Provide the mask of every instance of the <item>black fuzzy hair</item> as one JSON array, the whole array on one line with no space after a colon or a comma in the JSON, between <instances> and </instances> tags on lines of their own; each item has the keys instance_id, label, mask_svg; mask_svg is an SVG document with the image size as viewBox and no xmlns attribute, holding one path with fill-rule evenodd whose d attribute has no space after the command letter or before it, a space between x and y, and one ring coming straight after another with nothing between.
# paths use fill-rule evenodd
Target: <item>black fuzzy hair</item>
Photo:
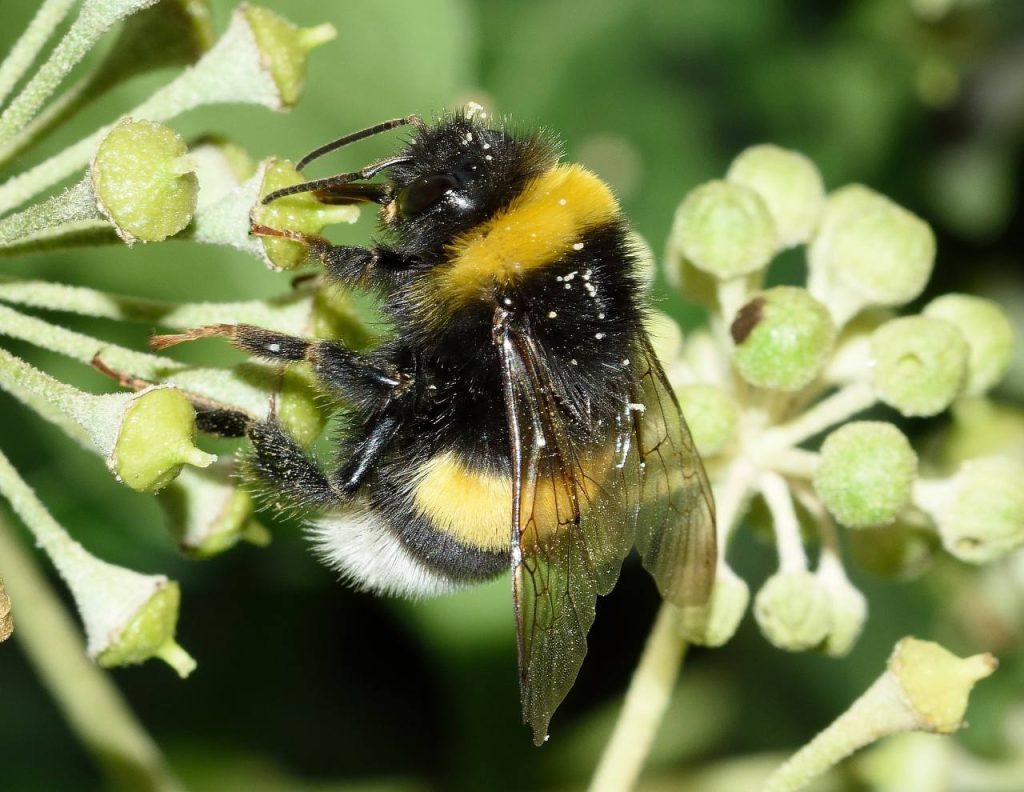
<instances>
[{"instance_id":1,"label":"black fuzzy hair","mask_svg":"<svg viewBox=\"0 0 1024 792\"><path fill-rule=\"evenodd\" d=\"M460 233L481 223L512 201L529 181L558 163L562 146L555 136L543 130L520 128L505 121L492 125L463 111L442 114L407 140L399 156L407 160L393 166L389 173L389 180L396 195L419 179L439 175L456 175L464 185L457 200L443 200L419 214L409 217L397 216L385 226L393 241L393 247L401 253L415 253L427 263L432 263L441 257L444 246Z\"/></svg>"}]
</instances>

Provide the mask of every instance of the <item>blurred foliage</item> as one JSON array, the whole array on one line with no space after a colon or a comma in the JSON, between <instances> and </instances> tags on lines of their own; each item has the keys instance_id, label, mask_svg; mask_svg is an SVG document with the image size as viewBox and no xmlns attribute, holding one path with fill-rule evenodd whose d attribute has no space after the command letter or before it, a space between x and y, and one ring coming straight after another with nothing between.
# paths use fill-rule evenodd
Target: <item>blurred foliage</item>
<instances>
[{"instance_id":1,"label":"blurred foliage","mask_svg":"<svg viewBox=\"0 0 1024 792\"><path fill-rule=\"evenodd\" d=\"M332 21L339 39L313 56L307 93L293 113L278 116L250 106L194 111L173 124L188 139L213 131L239 142L255 156L298 156L328 139L388 117L437 111L475 98L521 123L549 126L566 141L566 155L593 167L615 186L638 230L660 250L679 199L695 185L720 173L742 147L767 140L802 151L820 165L830 189L852 180L867 183L930 221L939 237L939 260L930 290L992 293L1024 324L1024 212L1019 198L1024 160L1024 4L1017 0L867 0L843 2L733 0L392 0L388 2L264 0L301 25ZM174 552L155 501L119 487L98 463L6 396L1 399L0 442L58 519L97 555L142 571L163 571L181 581L184 594L179 634L201 665L185 684L157 664L114 672L114 678L191 789L364 790L579 788L593 768L656 608L656 593L636 565L627 565L618 589L602 602L579 683L556 718L550 743L537 751L520 725L509 585L504 581L431 603L381 601L343 588L309 554L296 525L277 525L270 549L244 547L205 563L185 561ZM1002 727L1024 713L1024 559L1013 560L984 572L947 560L914 583L880 581L851 570L872 606L866 634L848 659L786 654L770 648L747 619L737 638L721 650L693 653L651 760L651 789L710 788L751 764L763 778L764 754L790 752L833 718L876 676L896 638L909 633L938 639L962 655L992 649L1003 661L999 674L975 693L970 729L956 739L989 760L1024 752L1024 737ZM114 248L5 261L1 270L162 299L236 299L280 293L289 277L262 271L243 254L173 242L141 249ZM95 790L102 782L23 658L9 642L0 647L0 782L3 790ZM168 77L165 72L139 78L104 97L32 154L30 162L52 153L143 98ZM745 531L733 549L736 569L758 582L771 572L773 552ZM395 146L385 135L333 155L313 168L314 175L358 167ZM54 374L93 390L110 388L102 378L65 361L11 345ZM38 5L30 0L5 0L0 51L6 51ZM82 320L72 324L141 349L147 330ZM374 230L370 214L336 234L340 241L363 242ZM1024 395L1024 365L1019 360L1001 396L1019 402ZM667 296L663 308L692 324L700 313ZM213 0L217 29L222 31L235 0ZM820 788L859 789L851 768ZM918 439L941 427L919 420L906 427Z\"/></svg>"}]
</instances>

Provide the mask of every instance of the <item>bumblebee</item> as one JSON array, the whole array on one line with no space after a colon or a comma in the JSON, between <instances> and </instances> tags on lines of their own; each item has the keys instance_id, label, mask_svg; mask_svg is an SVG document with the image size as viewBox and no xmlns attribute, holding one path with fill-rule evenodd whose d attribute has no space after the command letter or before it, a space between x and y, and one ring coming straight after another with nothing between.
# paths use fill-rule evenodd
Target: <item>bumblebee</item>
<instances>
[{"instance_id":1,"label":"bumblebee","mask_svg":"<svg viewBox=\"0 0 1024 792\"><path fill-rule=\"evenodd\" d=\"M414 133L399 152L358 171L302 183L267 195L264 202L307 191L326 204L378 203L383 242L370 247L335 246L322 239L254 225L254 233L300 239L332 282L375 290L395 332L366 354L332 341L302 339L247 325L216 325L154 339L157 347L211 335L225 335L238 347L269 362L309 362L322 387L347 405L348 420L329 471L322 469L276 421L236 421L222 411L200 410L202 425L224 434L247 434L253 447L246 466L261 484L318 513L309 529L321 558L354 586L389 594L427 597L493 578L511 568L523 718L539 746L546 738L551 714L568 693L582 664L597 597L612 590L624 558L634 545L665 599L682 606L700 606L708 597L716 562L713 497L681 412L644 329L646 302L626 221L609 187L586 168L559 162L559 145L550 135L487 122L470 111L426 123L414 116L385 122L332 142L299 161L299 169L330 150L399 126L410 125Z\"/></svg>"}]
</instances>

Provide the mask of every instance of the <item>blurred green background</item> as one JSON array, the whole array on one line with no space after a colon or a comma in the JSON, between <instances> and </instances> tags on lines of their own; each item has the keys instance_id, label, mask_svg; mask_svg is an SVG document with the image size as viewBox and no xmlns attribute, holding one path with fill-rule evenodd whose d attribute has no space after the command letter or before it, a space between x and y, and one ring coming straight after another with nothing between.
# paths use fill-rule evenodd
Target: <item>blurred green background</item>
<instances>
[{"instance_id":1,"label":"blurred green background","mask_svg":"<svg viewBox=\"0 0 1024 792\"><path fill-rule=\"evenodd\" d=\"M264 4L305 25L331 21L339 38L313 54L305 96L291 114L237 106L192 112L172 125L188 137L221 132L255 155L297 156L335 136L393 116L431 113L475 98L522 122L546 126L564 139L567 156L593 167L614 185L637 229L660 251L675 207L689 189L724 172L731 158L747 145L768 141L803 151L819 165L830 189L854 180L874 187L929 220L939 239L938 265L929 292L957 290L994 294L1024 322L1024 215L1019 196L1024 158L1024 3L1019 1L867 0L844 2L812 0L388 0L266 0ZM269 549L241 547L208 562L187 562L175 553L154 500L117 486L99 462L1 393L0 443L54 513L89 549L107 560L179 579L184 593L178 640L199 660L199 670L184 683L158 662L113 672L116 682L191 789L529 790L581 787L592 771L658 604L653 586L634 562L628 563L616 592L602 601L579 682L553 721L551 742L538 751L519 722L511 601L507 580L432 603L389 602L347 590L313 559L294 525L277 525ZM738 636L722 650L693 652L650 764L650 777L680 790L691 772L767 752L790 752L836 716L879 673L894 642L907 633L940 640L959 653L994 650L1004 665L976 691L962 743L987 759L1024 753L1024 738L1005 727L1024 716L1024 564L1020 554L993 574L1016 575L1017 587L995 604L980 594L979 572L947 560L913 583L884 581L852 568L873 609L865 634L852 656L840 661L776 651L761 638L748 615ZM107 249L1 261L0 271L167 299L216 300L275 294L289 288L289 276L268 273L242 254L172 242L133 250ZM14 643L0 645L0 790L89 790L104 784ZM30 163L63 147L142 99L170 77L164 73L139 78L96 103L25 160ZM735 566L755 589L775 564L772 548L743 531L734 550ZM394 145L385 136L339 152L310 171L316 174L359 167ZM97 391L110 385L73 364L11 344L52 373ZM6 51L39 5L28 0L4 0L0 51ZM149 328L80 321L73 326L141 349ZM701 317L660 285L660 306L690 325ZM1019 359L1000 396L1021 404L1024 367ZM800 279L802 259L791 253L772 273L776 279ZM374 230L368 213L337 238L364 242ZM223 30L235 0L213 0L217 30ZM918 441L942 427L941 419L905 427ZM849 773L834 788L859 789Z\"/></svg>"}]
</instances>

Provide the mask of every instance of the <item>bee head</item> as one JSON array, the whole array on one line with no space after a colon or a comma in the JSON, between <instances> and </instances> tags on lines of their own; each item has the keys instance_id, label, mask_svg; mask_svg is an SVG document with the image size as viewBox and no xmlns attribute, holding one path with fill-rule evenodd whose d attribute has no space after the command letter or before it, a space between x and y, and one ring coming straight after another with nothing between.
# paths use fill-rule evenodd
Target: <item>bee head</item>
<instances>
[{"instance_id":1,"label":"bee head","mask_svg":"<svg viewBox=\"0 0 1024 792\"><path fill-rule=\"evenodd\" d=\"M464 113L443 117L433 124L417 129L389 173L388 192L390 200L381 211L382 225L395 235L402 246L424 251L437 252L459 234L477 225L511 202L529 180L558 162L558 145L549 136L535 132L520 134L503 125L491 127Z\"/></svg>"}]
</instances>

